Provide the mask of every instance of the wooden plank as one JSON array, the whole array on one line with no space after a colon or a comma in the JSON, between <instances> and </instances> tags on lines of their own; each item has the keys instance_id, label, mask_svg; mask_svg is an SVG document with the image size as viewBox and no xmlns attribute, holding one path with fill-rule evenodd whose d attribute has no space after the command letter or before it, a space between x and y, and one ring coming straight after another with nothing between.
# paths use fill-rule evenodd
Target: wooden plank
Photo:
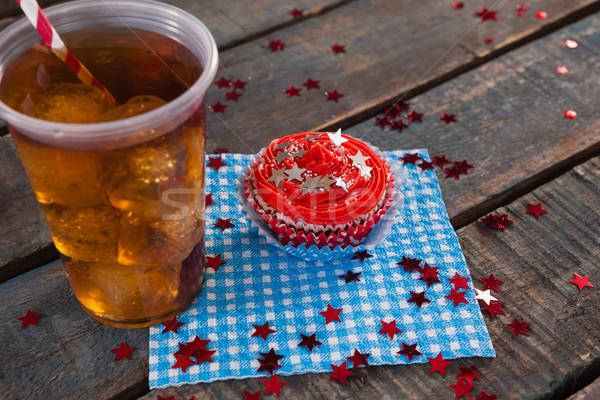
<instances>
[{"instance_id":1,"label":"wooden plank","mask_svg":"<svg viewBox=\"0 0 600 400\"><path fill-rule=\"evenodd\" d=\"M567 400L596 400L600 398L600 378L598 378L588 386L569 397Z\"/></svg>"}]
</instances>

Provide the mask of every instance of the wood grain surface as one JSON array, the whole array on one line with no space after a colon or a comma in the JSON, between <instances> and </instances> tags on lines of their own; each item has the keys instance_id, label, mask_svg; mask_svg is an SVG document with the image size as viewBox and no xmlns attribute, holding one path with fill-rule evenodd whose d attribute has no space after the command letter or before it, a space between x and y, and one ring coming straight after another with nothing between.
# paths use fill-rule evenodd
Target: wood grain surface
<instances>
[{"instance_id":1,"label":"wood grain surface","mask_svg":"<svg viewBox=\"0 0 600 400\"><path fill-rule=\"evenodd\" d=\"M600 377L592 383L576 393L569 397L568 400L595 400L600 399Z\"/></svg>"}]
</instances>

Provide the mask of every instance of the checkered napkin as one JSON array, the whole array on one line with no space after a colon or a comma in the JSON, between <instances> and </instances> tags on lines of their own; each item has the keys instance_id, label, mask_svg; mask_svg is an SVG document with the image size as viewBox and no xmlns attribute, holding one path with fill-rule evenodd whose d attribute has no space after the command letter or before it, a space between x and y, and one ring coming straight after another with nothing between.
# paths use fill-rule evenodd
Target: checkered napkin
<instances>
[{"instance_id":1,"label":"checkered napkin","mask_svg":"<svg viewBox=\"0 0 600 400\"><path fill-rule=\"evenodd\" d=\"M416 343L422 355L414 357L411 362L427 362L426 357L436 357L440 351L445 359L473 356L493 357L495 353L470 281L466 297L469 303L456 306L445 297L453 286L448 280L458 272L462 277L470 275L456 236L447 216L435 171L422 171L414 165L407 165L408 180L404 186L404 206L399 209L391 234L383 244L368 251L374 256L363 261L349 257L325 263L300 260L278 249L261 237L243 212L236 193L236 180L254 156L243 154L223 154L222 159L228 165L217 171L207 168L206 190L217 204L208 207L206 213L206 254L213 257L220 253L226 262L215 271L207 267L203 288L194 303L177 317L184 324L177 332L162 333L163 325L149 328L149 385L151 389L192 383L262 376L268 378L267 372L257 373L259 353L268 353L271 348L284 357L275 373L282 375L332 371L330 364L339 365L357 349L362 353L370 353L369 365L408 364L407 356L397 354L403 342L410 345ZM178 343L190 342L197 335L202 339L210 339L207 350L216 350L211 363L190 366L185 373L179 368L171 368L177 362L173 355L179 348ZM410 274L396 264L403 256L421 259L433 267L438 267L440 281L428 288L417 272ZM392 339L378 331L382 328L381 321L393 321L402 332ZM310 351L305 347L298 347L302 335L313 335L323 344ZM277 332L264 339L252 336L255 325L266 324ZM326 323L322 313L329 305L342 311L339 315L342 321ZM411 292L424 292L430 301L420 308L414 303L407 303ZM224 231L212 225L220 218L231 218L235 226ZM349 270L360 275L360 282L347 283L341 277ZM393 151L383 153L397 163L405 151ZM406 151L429 159L427 150Z\"/></svg>"}]
</instances>

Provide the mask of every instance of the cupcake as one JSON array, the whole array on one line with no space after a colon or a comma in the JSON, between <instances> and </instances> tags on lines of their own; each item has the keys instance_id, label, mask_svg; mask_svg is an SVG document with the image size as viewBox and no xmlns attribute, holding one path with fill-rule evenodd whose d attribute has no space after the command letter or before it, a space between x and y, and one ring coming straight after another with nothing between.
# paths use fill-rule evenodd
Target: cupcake
<instances>
[{"instance_id":1,"label":"cupcake","mask_svg":"<svg viewBox=\"0 0 600 400\"><path fill-rule=\"evenodd\" d=\"M265 222L282 246L290 245L295 248L302 245L309 247L315 245L318 249L357 246L363 241L388 210L393 202L396 194L393 173L382 157L368 145L361 141L345 135L339 129L336 133L322 132L308 132L289 135L275 140L257 156L245 175L243 190L248 203Z\"/></svg>"}]
</instances>

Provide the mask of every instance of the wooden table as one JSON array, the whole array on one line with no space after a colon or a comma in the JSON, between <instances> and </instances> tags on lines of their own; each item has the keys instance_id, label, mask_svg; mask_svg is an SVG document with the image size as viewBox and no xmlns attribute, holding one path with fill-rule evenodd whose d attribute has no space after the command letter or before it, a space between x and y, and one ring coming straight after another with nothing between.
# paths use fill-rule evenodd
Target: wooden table
<instances>
[{"instance_id":1,"label":"wooden table","mask_svg":"<svg viewBox=\"0 0 600 400\"><path fill-rule=\"evenodd\" d=\"M423 147L454 160L466 159L476 167L456 181L437 169L447 209L475 281L492 273L505 282L499 295L507 315L484 315L497 355L494 359L456 359L446 378L429 374L429 364L360 368L344 387L329 381L327 373L286 377L282 398L305 399L451 399L458 367L474 364L483 377L476 380L475 398L481 388L501 399L600 399L600 392L600 146L600 0L522 0L530 8L517 18L516 1L470 1L460 10L449 0L230 0L218 1L168 0L201 18L212 30L221 52L218 76L249 81L238 102L225 101L223 91L213 84L206 102L227 104L226 113L207 116L208 148L224 147L236 152L253 153L280 135L301 131L342 129L385 150ZM3 127L0 150L0 399L155 399L159 398L242 399L244 390L255 392L264 388L259 378L148 391L148 330L123 330L100 325L84 314L71 291L8 132ZM401 132L375 126L375 117L401 99L424 116ZM478 220L490 212L508 214L514 224L504 231L486 230ZM123 341L137 348L129 362L115 362L109 350ZM22 330L18 320L29 309L43 313L38 326ZM506 326L514 316L529 323L530 336L515 336ZM19 14L15 1L0 4L0 23L9 23ZM589 276L595 287L580 291L569 282L575 273ZM473 14L485 6L498 11L496 20L481 21ZM528 203L541 203L549 212L538 219L526 212ZM285 42L285 50L273 52L266 47L271 39ZM307 90L300 85L309 78L320 81L320 89ZM289 97L282 91L291 85L302 88L299 96ZM324 92L336 90L344 96L337 101L327 101ZM446 125L440 119L442 113L454 114L457 122ZM346 53L333 54L331 46L344 44ZM568 38L580 43L575 50L564 46ZM564 118L565 110L576 110L577 119ZM289 14L294 8L305 11L299 19ZM568 74L557 74L558 66L568 67ZM546 11L547 19L536 18L537 11Z\"/></svg>"}]
</instances>

